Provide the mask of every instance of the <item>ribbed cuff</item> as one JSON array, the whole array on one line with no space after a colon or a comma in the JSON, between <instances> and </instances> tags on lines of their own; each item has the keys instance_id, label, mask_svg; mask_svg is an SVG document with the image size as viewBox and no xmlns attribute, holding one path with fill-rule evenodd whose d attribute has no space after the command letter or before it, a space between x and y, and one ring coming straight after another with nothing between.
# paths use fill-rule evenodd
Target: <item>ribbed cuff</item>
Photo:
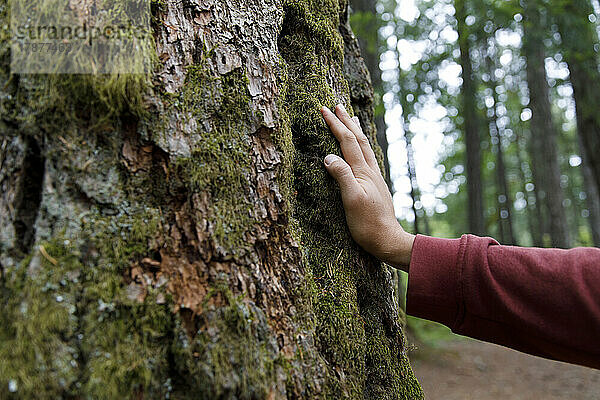
<instances>
[{"instance_id":1,"label":"ribbed cuff","mask_svg":"<svg viewBox=\"0 0 600 400\"><path fill-rule=\"evenodd\" d=\"M466 235L459 239L443 239L417 235L413 246L409 271L407 298L407 314L441 323L453 329L461 315L464 308L462 304L462 296L460 284L462 264L467 239Z\"/></svg>"}]
</instances>

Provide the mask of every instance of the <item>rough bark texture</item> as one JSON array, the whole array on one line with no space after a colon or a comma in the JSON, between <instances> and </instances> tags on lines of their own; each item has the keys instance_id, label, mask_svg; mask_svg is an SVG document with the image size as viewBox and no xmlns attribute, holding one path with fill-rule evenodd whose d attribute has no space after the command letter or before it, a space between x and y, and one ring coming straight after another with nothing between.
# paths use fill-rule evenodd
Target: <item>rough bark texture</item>
<instances>
[{"instance_id":1,"label":"rough bark texture","mask_svg":"<svg viewBox=\"0 0 600 400\"><path fill-rule=\"evenodd\" d=\"M483 208L483 192L481 178L481 157L479 125L475 101L475 95L476 89L473 77L470 50L469 34L465 19L467 17L466 0L457 0L455 4L460 52L460 64L462 68L462 87L461 91L462 103L462 115L464 120L463 127L465 135L466 155L466 164L469 228L470 232L477 235L485 235L485 225Z\"/></svg>"},{"instance_id":2,"label":"rough bark texture","mask_svg":"<svg viewBox=\"0 0 600 400\"><path fill-rule=\"evenodd\" d=\"M153 76L9 76L7 0L0 0L0 166L0 270L0 398L149 398L347 398L410 399L423 397L409 365L388 270L354 245L347 231L338 190L322 166L322 156L340 149L320 117L319 106L342 102L353 107L368 134L374 139L372 92L356 41L348 26L346 0L153 1L154 29L158 63Z\"/></svg>"},{"instance_id":3,"label":"rough bark texture","mask_svg":"<svg viewBox=\"0 0 600 400\"><path fill-rule=\"evenodd\" d=\"M551 244L554 247L568 248L570 244L566 214L563 207L563 193L560 184L561 173L558 158L557 144L558 132L553 121L544 61L545 57L545 51L542 44L545 36L543 32L541 18L538 4L535 2L527 4L524 10L525 19L524 24L524 43L523 47L524 55L527 61L527 78L532 116L530 124L531 128L530 153L533 165L532 169L537 192L542 203L536 205L546 207Z\"/></svg>"}]
</instances>

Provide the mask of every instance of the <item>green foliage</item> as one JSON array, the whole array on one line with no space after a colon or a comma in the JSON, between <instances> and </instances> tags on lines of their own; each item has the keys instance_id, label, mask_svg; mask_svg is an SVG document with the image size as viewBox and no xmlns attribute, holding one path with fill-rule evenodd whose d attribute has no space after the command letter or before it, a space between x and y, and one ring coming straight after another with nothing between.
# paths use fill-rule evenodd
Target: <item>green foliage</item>
<instances>
[{"instance_id":1,"label":"green foliage","mask_svg":"<svg viewBox=\"0 0 600 400\"><path fill-rule=\"evenodd\" d=\"M435 348L444 344L444 342L454 341L464 339L464 337L452 333L452 331L447 327L438 323L418 318L411 316L407 316L407 329L415 338L418 343L431 348Z\"/></svg>"},{"instance_id":2,"label":"green foliage","mask_svg":"<svg viewBox=\"0 0 600 400\"><path fill-rule=\"evenodd\" d=\"M392 33L386 39L391 46L386 50L396 51L397 40L404 39L423 50L421 57L406 70L397 69L398 76L387 83L387 91L395 95L395 102L401 105L408 138L412 138L409 122L414 118L423 117L423 109L429 103L439 104L446 109L446 115L439 121L446 136L446 143L440 156L438 168L444 172L434 194L449 210L445 212L419 209L417 213L422 217L427 210L431 235L455 237L468 231L466 211L467 198L465 180L464 122L457 103L460 88L448 86L440 77L439 72L452 63L459 63L458 41L442 39L441 31L457 31L456 7L464 5L466 13L461 40L467 40L472 49L473 77L477 86L473 101L480 123L483 183L486 227L488 234L500 239L500 224L505 222L499 215L499 192L496 174L496 139L490 136L490 113L495 110L500 120L499 137L504 154L514 230L518 245L532 245L539 226L541 204L536 204L535 189L528 146L531 120L520 117L530 112L524 60L521 56L521 45L497 39L506 35L521 35L525 23L522 4L515 1L417 1L418 15L413 21L405 21L398 17L395 0L384 1L386 18L383 31ZM542 12L546 28L536 27L536 46L544 46L547 54L562 69L570 56L581 61L585 71L597 71L598 64L596 22L588 0L578 2L558 1L526 3ZM589 204L580 166L571 167L568 162L570 156L580 154L576 139L577 132L572 113L566 105L573 101L568 79L550 78L549 82L554 117L560 132L558 147L562 183L565 197L564 208L575 245L592 245L590 231ZM595 91L591 90L585 100L579 102L578 111L586 112L590 119L597 115L587 104L596 104ZM492 55L495 68L491 77L485 61L488 54ZM598 81L589 74L587 87ZM446 7L453 7L453 12L446 12ZM490 105L495 94L497 103ZM418 189L415 200L420 201ZM541 220L548 219L542 212ZM490 87L493 77L495 88Z\"/></svg>"}]
</instances>

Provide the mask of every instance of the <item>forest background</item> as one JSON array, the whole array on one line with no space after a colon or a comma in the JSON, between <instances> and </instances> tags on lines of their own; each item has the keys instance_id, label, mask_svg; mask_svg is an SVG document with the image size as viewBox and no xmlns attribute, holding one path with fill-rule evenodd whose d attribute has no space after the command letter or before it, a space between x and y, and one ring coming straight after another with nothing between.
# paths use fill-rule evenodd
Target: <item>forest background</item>
<instances>
[{"instance_id":1,"label":"forest background","mask_svg":"<svg viewBox=\"0 0 600 400\"><path fill-rule=\"evenodd\" d=\"M380 143L387 152L387 165L397 216L407 230L417 233L452 238L467 232L495 237L501 244L546 247L600 246L600 211L598 189L600 178L600 106L598 59L598 14L600 6L597 0L568 1L460 0L400 0L373 2L354 0L351 22L360 42L377 92L376 105ZM405 276L400 280L401 292L405 289Z\"/></svg>"}]
</instances>

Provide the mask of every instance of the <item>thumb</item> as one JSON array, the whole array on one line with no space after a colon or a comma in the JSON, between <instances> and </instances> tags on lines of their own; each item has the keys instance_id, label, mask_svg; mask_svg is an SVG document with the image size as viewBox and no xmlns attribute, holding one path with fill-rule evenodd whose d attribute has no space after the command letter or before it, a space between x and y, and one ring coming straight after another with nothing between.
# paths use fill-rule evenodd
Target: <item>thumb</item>
<instances>
[{"instance_id":1,"label":"thumb","mask_svg":"<svg viewBox=\"0 0 600 400\"><path fill-rule=\"evenodd\" d=\"M326 156L324 162L326 168L329 173L339 184L342 196L345 197L355 190L356 190L357 183L351 168L341 157L331 154Z\"/></svg>"}]
</instances>

